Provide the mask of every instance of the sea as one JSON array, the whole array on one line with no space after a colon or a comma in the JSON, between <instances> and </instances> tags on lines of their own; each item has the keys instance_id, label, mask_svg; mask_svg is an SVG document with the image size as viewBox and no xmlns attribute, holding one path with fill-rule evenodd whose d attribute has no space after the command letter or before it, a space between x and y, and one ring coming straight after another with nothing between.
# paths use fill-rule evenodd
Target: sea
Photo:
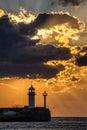
<instances>
[{"instance_id":1,"label":"sea","mask_svg":"<svg viewBox=\"0 0 87 130\"><path fill-rule=\"evenodd\" d=\"M0 122L0 130L87 130L87 117L53 117L50 122Z\"/></svg>"}]
</instances>

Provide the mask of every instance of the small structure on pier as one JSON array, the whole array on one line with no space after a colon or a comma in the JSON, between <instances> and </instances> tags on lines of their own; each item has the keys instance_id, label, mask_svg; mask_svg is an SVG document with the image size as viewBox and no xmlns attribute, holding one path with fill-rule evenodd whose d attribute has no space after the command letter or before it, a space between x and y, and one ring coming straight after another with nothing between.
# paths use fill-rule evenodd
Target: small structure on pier
<instances>
[{"instance_id":1,"label":"small structure on pier","mask_svg":"<svg viewBox=\"0 0 87 130\"><path fill-rule=\"evenodd\" d=\"M28 95L28 108L32 108L30 109L35 108L35 97L36 93L35 92L35 88L31 85L29 89L27 90L29 90ZM47 95L48 95L46 91L44 91L43 95L44 99L44 104L43 106L46 110L46 99Z\"/></svg>"},{"instance_id":2,"label":"small structure on pier","mask_svg":"<svg viewBox=\"0 0 87 130\"><path fill-rule=\"evenodd\" d=\"M44 98L44 107L46 110L46 96L48 95L45 90L43 94Z\"/></svg>"}]
</instances>

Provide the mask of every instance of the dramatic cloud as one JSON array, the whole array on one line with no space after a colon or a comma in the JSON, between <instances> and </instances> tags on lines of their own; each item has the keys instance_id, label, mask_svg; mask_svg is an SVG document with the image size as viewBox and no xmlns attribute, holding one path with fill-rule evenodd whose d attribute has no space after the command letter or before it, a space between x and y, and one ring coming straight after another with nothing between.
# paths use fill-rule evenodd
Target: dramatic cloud
<instances>
[{"instance_id":1,"label":"dramatic cloud","mask_svg":"<svg viewBox=\"0 0 87 130\"><path fill-rule=\"evenodd\" d=\"M79 20L79 19L74 16L72 16L68 13L59 12L49 13L42 13L36 16L33 16L35 15L29 13L23 9L21 9L18 15L10 14L8 14L8 15L10 22L14 24L16 29L22 36L22 37L25 36L31 39L41 40L39 41L42 43L56 43L56 41L59 45L59 43L66 44L68 45L70 40L78 40L79 36L77 35L85 29L85 27L84 23Z\"/></svg>"},{"instance_id":2,"label":"dramatic cloud","mask_svg":"<svg viewBox=\"0 0 87 130\"><path fill-rule=\"evenodd\" d=\"M84 26L85 27L83 22L79 21L79 19L75 17L70 15L71 14L60 12L61 13L55 12L57 13L47 13L39 14L33 22L29 24L26 24L26 25L22 23L19 24L19 29L21 33L22 31L22 34L27 35L35 36L34 38L36 37L41 40L42 43L46 43L48 41L52 43L53 42L64 43L68 44L69 42L69 40L77 40L78 38L78 33L82 32L84 30Z\"/></svg>"},{"instance_id":3,"label":"dramatic cloud","mask_svg":"<svg viewBox=\"0 0 87 130\"><path fill-rule=\"evenodd\" d=\"M78 38L78 34L84 30L84 23L81 22L78 18L74 17L67 13L60 12L52 13L43 13L36 16L27 12L27 11L21 9L20 13L18 15L12 14L6 14L2 9L0 12L1 16L0 21L0 50L0 77L16 77L14 76L21 77L25 77L28 75L33 78L44 78L49 79L53 77L56 77L56 79L60 80L62 73L65 77L67 72L70 74L70 71L73 75L72 69L67 70L67 68L73 68L73 64L69 67L70 61L70 59L73 59L73 54L70 48L70 46L67 47L68 43L69 45L69 40L77 40ZM71 74L70 79L71 81L75 81L79 80L78 76L72 75Z\"/></svg>"},{"instance_id":4,"label":"dramatic cloud","mask_svg":"<svg viewBox=\"0 0 87 130\"><path fill-rule=\"evenodd\" d=\"M76 57L76 64L79 66L87 66L87 47L83 47Z\"/></svg>"},{"instance_id":5,"label":"dramatic cloud","mask_svg":"<svg viewBox=\"0 0 87 130\"><path fill-rule=\"evenodd\" d=\"M31 45L32 42L32 45L36 42L38 41L33 41L32 39L32 41L28 38L25 36L24 36L19 32L17 27L14 23L10 22L10 20L8 16L6 15L5 15L1 17L0 20L0 26L1 24L0 29L0 50L3 51L3 49L8 48L12 46L19 46L20 42L22 46L23 44L27 45L25 44Z\"/></svg>"},{"instance_id":6,"label":"dramatic cloud","mask_svg":"<svg viewBox=\"0 0 87 130\"><path fill-rule=\"evenodd\" d=\"M77 18L72 16L67 13L59 12L61 13L47 13L39 14L33 22L29 24L24 25L25 24L20 24L20 28L22 28L23 25L23 28L22 30L24 30L24 33L26 29L26 32L30 32L31 30L31 29L35 31L35 30L42 29L50 29L51 27L58 26L62 26L64 24L68 24L67 27L68 25L70 29L70 27L74 30L75 29L79 31L84 27L82 22L80 22ZM25 26L25 30L24 28ZM59 29L58 30L59 32ZM62 33L62 30L61 31Z\"/></svg>"},{"instance_id":7,"label":"dramatic cloud","mask_svg":"<svg viewBox=\"0 0 87 130\"><path fill-rule=\"evenodd\" d=\"M62 65L60 65L56 66L58 67L54 67L42 64L41 63L37 64L36 63L34 64L25 64L27 65L23 64L18 64L4 63L0 63L0 77L9 77L7 76L12 77L19 77L26 78L26 77L34 79L32 78L43 78L48 79L56 76L56 74L65 69L64 68Z\"/></svg>"},{"instance_id":8,"label":"dramatic cloud","mask_svg":"<svg viewBox=\"0 0 87 130\"><path fill-rule=\"evenodd\" d=\"M48 14L50 13L46 14L48 13L39 14L32 24L31 25L35 27L33 28L49 28L55 25L61 25L65 23L69 23L72 28L75 28L80 29L80 24L79 26L78 19L74 17L73 17L68 14L62 12L60 13L54 13Z\"/></svg>"},{"instance_id":9,"label":"dramatic cloud","mask_svg":"<svg viewBox=\"0 0 87 130\"><path fill-rule=\"evenodd\" d=\"M42 24L39 17L41 17L40 14L32 23L32 19L30 22L29 18L31 19L29 14L28 23L24 23L26 22L22 20L22 21L17 19L16 21L15 17L19 17L22 19L20 15L19 16L11 15L12 14L7 15L3 13L3 14L0 19L0 42L0 68L1 74L0 72L0 77L13 77L17 76L21 77L25 77L28 75L33 78L36 77L50 78L56 76L57 72L58 73L65 68L60 64L55 67L46 64L47 61L52 60L67 60L71 58L70 50L68 48L64 47L63 48L61 47L57 48L51 45L44 45L38 44L36 43L41 41L38 39L34 39L34 41L31 37L31 33L33 36L35 33L34 31L33 35L31 32L35 29L35 30L37 29L38 30L40 26L42 28ZM27 29L22 29L23 31L22 31L19 29L23 27ZM42 19L42 21L44 25L44 21ZM51 23L47 23L50 25L48 26L53 26L49 24ZM24 31L26 32L24 33L22 32ZM24 17L23 14L22 17ZM26 33L27 30L28 33ZM38 23L38 27L37 25ZM39 25L40 23L41 25ZM30 30L30 34L29 32Z\"/></svg>"},{"instance_id":10,"label":"dramatic cloud","mask_svg":"<svg viewBox=\"0 0 87 130\"><path fill-rule=\"evenodd\" d=\"M86 0L59 0L59 3L63 5L64 6L68 5L70 3L74 6L79 6L81 2L84 2Z\"/></svg>"}]
</instances>

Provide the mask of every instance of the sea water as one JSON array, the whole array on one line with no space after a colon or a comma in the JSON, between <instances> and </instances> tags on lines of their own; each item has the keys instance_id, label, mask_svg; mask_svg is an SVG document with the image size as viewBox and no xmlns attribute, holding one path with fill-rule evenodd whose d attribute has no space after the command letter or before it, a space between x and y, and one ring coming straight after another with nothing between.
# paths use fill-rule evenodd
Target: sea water
<instances>
[{"instance_id":1,"label":"sea water","mask_svg":"<svg viewBox=\"0 0 87 130\"><path fill-rule=\"evenodd\" d=\"M57 118L53 118L52 117L51 122L0 122L0 130L87 130L87 118L85 117L86 118L78 117L80 118L74 117L55 117Z\"/></svg>"}]
</instances>

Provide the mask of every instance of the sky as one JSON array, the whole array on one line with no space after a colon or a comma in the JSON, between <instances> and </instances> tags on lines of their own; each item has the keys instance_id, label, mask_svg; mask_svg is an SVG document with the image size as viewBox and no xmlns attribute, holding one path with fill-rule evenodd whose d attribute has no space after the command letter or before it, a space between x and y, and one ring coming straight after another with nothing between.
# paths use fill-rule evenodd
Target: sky
<instances>
[{"instance_id":1,"label":"sky","mask_svg":"<svg viewBox=\"0 0 87 130\"><path fill-rule=\"evenodd\" d=\"M34 1L28 0L0 0L0 107L15 107L26 106L28 103L28 99L27 92L28 94L28 89L32 84L35 88L36 92L36 106L43 106L43 98L42 93L46 90L48 94L47 99L47 105L51 110L52 116L87 116L87 78L86 80L87 74L87 47L86 43L87 39L87 16L86 12L87 6L87 0L38 0Z\"/></svg>"}]
</instances>

